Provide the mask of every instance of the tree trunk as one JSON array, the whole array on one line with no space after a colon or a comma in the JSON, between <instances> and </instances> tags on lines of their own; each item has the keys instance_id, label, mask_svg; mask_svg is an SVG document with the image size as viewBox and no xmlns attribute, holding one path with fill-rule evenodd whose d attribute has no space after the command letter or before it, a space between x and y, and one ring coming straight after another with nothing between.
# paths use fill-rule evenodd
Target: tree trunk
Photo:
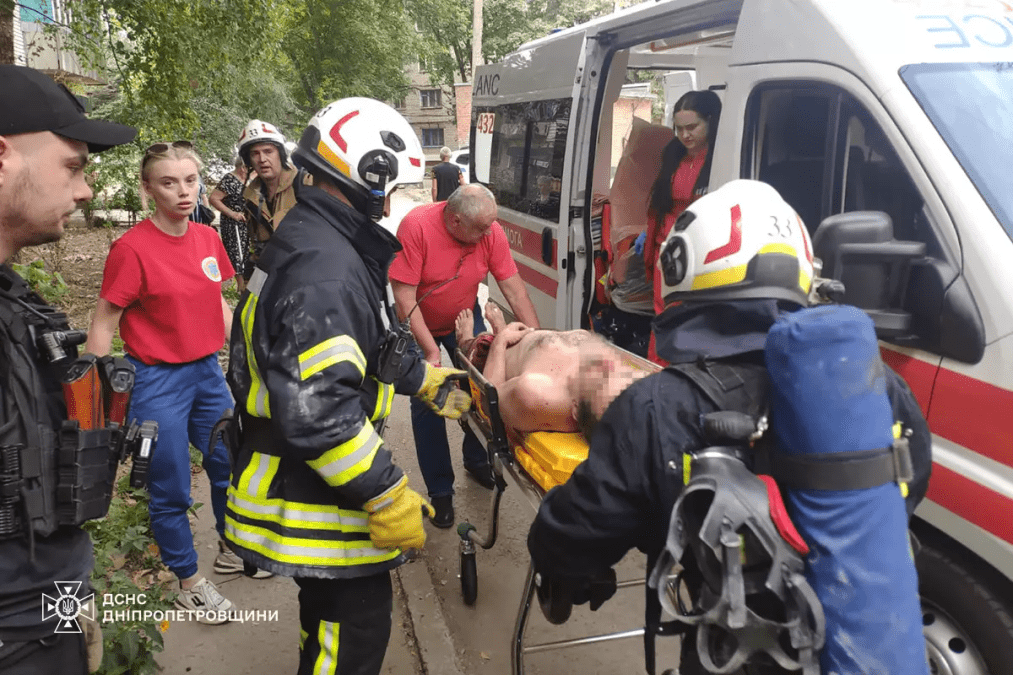
<instances>
[{"instance_id":1,"label":"tree trunk","mask_svg":"<svg viewBox=\"0 0 1013 675\"><path fill-rule=\"evenodd\" d=\"M14 3L10 0L0 0L0 64L15 64L14 43Z\"/></svg>"},{"instance_id":2,"label":"tree trunk","mask_svg":"<svg viewBox=\"0 0 1013 675\"><path fill-rule=\"evenodd\" d=\"M472 51L472 81L474 77L475 68L482 64L482 43L483 21L483 0L474 0Z\"/></svg>"}]
</instances>

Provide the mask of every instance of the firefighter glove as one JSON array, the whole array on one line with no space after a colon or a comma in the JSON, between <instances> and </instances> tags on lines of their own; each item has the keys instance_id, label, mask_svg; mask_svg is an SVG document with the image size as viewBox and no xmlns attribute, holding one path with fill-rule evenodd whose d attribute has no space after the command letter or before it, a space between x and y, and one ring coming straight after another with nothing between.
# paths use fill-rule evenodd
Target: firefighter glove
<instances>
[{"instance_id":1,"label":"firefighter glove","mask_svg":"<svg viewBox=\"0 0 1013 675\"><path fill-rule=\"evenodd\" d=\"M433 517L436 511L423 497L407 486L407 477L402 477L400 481L391 488L366 503L364 508L368 514L368 525L371 540L376 548L387 549L421 549L427 538L423 526L424 516Z\"/></svg>"},{"instance_id":2,"label":"firefighter glove","mask_svg":"<svg viewBox=\"0 0 1013 675\"><path fill-rule=\"evenodd\" d=\"M458 419L469 410L471 403L471 398L469 394L456 386L455 380L467 380L467 374L463 371L452 368L441 367L426 363L426 372L424 381L416 396L439 415L449 419Z\"/></svg>"}]
</instances>

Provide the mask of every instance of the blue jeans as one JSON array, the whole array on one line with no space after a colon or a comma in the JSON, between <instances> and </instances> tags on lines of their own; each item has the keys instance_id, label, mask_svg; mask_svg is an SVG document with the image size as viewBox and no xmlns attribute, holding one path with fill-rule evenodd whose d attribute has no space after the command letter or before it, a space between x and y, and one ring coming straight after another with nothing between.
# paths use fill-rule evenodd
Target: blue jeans
<instances>
[{"instance_id":1,"label":"blue jeans","mask_svg":"<svg viewBox=\"0 0 1013 675\"><path fill-rule=\"evenodd\" d=\"M418 461L430 498L453 495L454 473L451 461L449 443L445 420L414 396L411 401L412 426ZM466 427L463 445L464 466L472 471L483 471L488 465L488 454L481 442L470 429ZM457 345L455 333L434 338L438 345L442 345L453 358ZM486 330L477 299L474 309L475 323L475 335ZM413 353L421 355L417 345L412 344Z\"/></svg>"},{"instance_id":2,"label":"blue jeans","mask_svg":"<svg viewBox=\"0 0 1013 675\"><path fill-rule=\"evenodd\" d=\"M151 528L164 564L182 580L198 572L198 562L187 512L192 503L190 493L191 479L189 445L193 444L203 454L203 467L211 483L211 504L219 536L224 533L224 517L230 474L229 459L224 445L219 441L211 454L207 453L211 430L224 411L233 407L233 400L215 353L197 361L181 364L147 365L127 356L136 369L136 379L130 407L130 417L139 420L155 420L158 424L158 440L151 458L148 481Z\"/></svg>"}]
</instances>

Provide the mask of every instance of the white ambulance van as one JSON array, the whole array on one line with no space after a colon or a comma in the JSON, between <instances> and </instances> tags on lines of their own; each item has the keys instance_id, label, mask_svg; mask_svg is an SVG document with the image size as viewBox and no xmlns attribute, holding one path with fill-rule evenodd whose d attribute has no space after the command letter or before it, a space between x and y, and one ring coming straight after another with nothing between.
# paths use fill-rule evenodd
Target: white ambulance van
<instances>
[{"instance_id":1,"label":"white ambulance van","mask_svg":"<svg viewBox=\"0 0 1013 675\"><path fill-rule=\"evenodd\" d=\"M869 249L889 260L897 243L922 243L903 276L877 276L903 319L883 345L884 358L912 387L934 433L934 470L928 494L911 526L923 545L919 565L930 655L935 673L1010 675L1013 669L1013 258L1013 0L671 0L647 3L528 43L499 63L478 68L473 86L471 142L473 180L489 185L498 198L502 223L544 328L586 328L596 301L594 264L603 244L591 196L608 192L614 165L613 112L622 85L642 70L694 72L697 89L714 89L724 101L710 175L711 189L739 177L773 184L796 209L812 232L825 218L852 211L883 211L892 218L894 241Z\"/></svg>"}]
</instances>

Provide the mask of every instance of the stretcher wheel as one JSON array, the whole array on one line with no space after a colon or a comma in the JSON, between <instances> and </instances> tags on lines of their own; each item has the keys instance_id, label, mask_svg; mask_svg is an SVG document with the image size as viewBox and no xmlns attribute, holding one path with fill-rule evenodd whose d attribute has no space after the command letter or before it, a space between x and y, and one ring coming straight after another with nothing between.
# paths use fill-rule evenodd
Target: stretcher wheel
<instances>
[{"instance_id":1,"label":"stretcher wheel","mask_svg":"<svg viewBox=\"0 0 1013 675\"><path fill-rule=\"evenodd\" d=\"M474 552L462 552L460 574L463 599L465 604L469 606L473 605L477 598L477 593L478 589L476 556Z\"/></svg>"}]
</instances>

